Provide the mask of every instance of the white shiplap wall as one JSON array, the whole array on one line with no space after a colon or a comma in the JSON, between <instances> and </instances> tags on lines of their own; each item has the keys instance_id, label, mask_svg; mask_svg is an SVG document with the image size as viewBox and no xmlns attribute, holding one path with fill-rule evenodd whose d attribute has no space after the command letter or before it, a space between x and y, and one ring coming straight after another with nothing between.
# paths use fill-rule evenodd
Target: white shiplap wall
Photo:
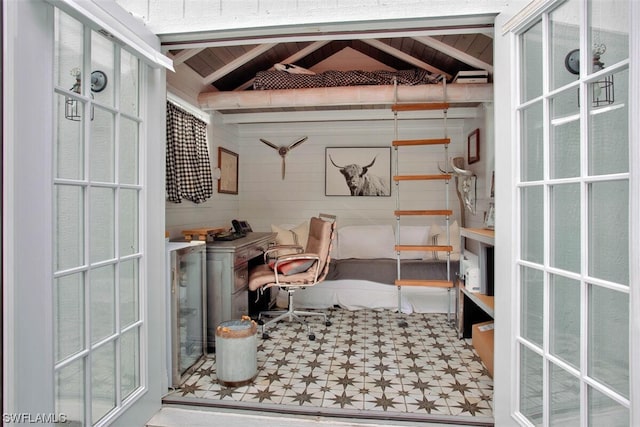
<instances>
[{"instance_id":1,"label":"white shiplap wall","mask_svg":"<svg viewBox=\"0 0 640 427\"><path fill-rule=\"evenodd\" d=\"M340 226L352 224L395 224L395 187L392 183L392 197L325 196L325 147L390 147L393 137L393 120L375 121L292 123L242 125L239 130L240 174L239 216L249 221L256 231L269 231L271 224L298 224L321 212L337 214ZM402 183L401 194L404 209L434 209L443 207L444 184L440 182L428 183ZM441 147L414 147L403 149L400 166L403 173L437 173L438 161L444 167L444 155ZM442 121L426 121L402 121L399 135L401 139L442 137ZM308 140L287 154L286 180L281 180L281 158L275 150L259 142L259 138L265 138L278 145L285 145L303 136L308 136ZM453 157L464 155L463 120L448 120L449 134L452 140L448 155ZM456 212L454 217L458 217L458 203L454 188L451 184L450 193L451 205ZM436 220L427 218L428 223Z\"/></svg>"}]
</instances>

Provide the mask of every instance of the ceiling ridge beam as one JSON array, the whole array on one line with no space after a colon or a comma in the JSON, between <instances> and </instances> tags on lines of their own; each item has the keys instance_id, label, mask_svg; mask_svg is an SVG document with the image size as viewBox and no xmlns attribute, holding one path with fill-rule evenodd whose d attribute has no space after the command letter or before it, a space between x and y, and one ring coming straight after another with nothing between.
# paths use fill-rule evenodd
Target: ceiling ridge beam
<instances>
[{"instance_id":1,"label":"ceiling ridge beam","mask_svg":"<svg viewBox=\"0 0 640 427\"><path fill-rule=\"evenodd\" d=\"M282 63L288 64L293 63L326 45L332 41L329 40L322 41L318 41L314 42L280 62ZM252 78L233 90L236 91L241 91L246 89L252 85L255 79L253 76ZM268 70L273 70L273 65L272 67Z\"/></svg>"},{"instance_id":2,"label":"ceiling ridge beam","mask_svg":"<svg viewBox=\"0 0 640 427\"><path fill-rule=\"evenodd\" d=\"M205 76L202 80L203 84L210 84L216 81L226 75L260 55L274 47L278 43L265 43L267 44L262 44L252 49L248 52L230 62L209 75Z\"/></svg>"},{"instance_id":3,"label":"ceiling ridge beam","mask_svg":"<svg viewBox=\"0 0 640 427\"><path fill-rule=\"evenodd\" d=\"M436 74L443 75L448 79L452 79L451 75L443 71L412 56L385 43L378 40L362 40L362 42L370 45L408 63L419 68L421 68Z\"/></svg>"},{"instance_id":4,"label":"ceiling ridge beam","mask_svg":"<svg viewBox=\"0 0 640 427\"><path fill-rule=\"evenodd\" d=\"M458 49L432 37L426 36L414 36L413 39L427 46L437 50L449 56L478 69L486 70L491 74L493 74L493 65L480 60Z\"/></svg>"}]
</instances>

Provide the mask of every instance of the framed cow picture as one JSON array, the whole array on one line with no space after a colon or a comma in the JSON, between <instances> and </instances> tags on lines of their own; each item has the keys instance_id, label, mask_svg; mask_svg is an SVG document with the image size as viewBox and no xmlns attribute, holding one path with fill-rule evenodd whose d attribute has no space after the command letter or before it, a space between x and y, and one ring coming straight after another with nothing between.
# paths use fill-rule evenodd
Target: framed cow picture
<instances>
[{"instance_id":1,"label":"framed cow picture","mask_svg":"<svg viewBox=\"0 0 640 427\"><path fill-rule=\"evenodd\" d=\"M369 196L378 197L391 195L391 147L327 147L325 155L325 196Z\"/></svg>"}]
</instances>

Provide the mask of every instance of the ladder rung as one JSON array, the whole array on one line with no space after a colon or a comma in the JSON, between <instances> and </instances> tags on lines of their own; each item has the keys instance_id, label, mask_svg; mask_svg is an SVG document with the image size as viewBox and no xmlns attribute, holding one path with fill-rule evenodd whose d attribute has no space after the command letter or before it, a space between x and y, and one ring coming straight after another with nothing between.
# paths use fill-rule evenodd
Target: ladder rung
<instances>
[{"instance_id":1,"label":"ladder rung","mask_svg":"<svg viewBox=\"0 0 640 427\"><path fill-rule=\"evenodd\" d=\"M454 248L450 245L395 245L394 247L396 251L427 251L448 252L452 252Z\"/></svg>"},{"instance_id":2,"label":"ladder rung","mask_svg":"<svg viewBox=\"0 0 640 427\"><path fill-rule=\"evenodd\" d=\"M449 108L449 103L408 103L406 104L396 104L392 105L392 111L408 111L431 110L445 110Z\"/></svg>"},{"instance_id":3,"label":"ladder rung","mask_svg":"<svg viewBox=\"0 0 640 427\"><path fill-rule=\"evenodd\" d=\"M397 175L393 177L394 181L420 180L451 180L451 174L439 174L437 175Z\"/></svg>"},{"instance_id":4,"label":"ladder rung","mask_svg":"<svg viewBox=\"0 0 640 427\"><path fill-rule=\"evenodd\" d=\"M425 139L403 140L393 140L392 143L393 146L410 146L433 145L445 145L450 143L450 138L441 138L439 139Z\"/></svg>"},{"instance_id":5,"label":"ladder rung","mask_svg":"<svg viewBox=\"0 0 640 427\"><path fill-rule=\"evenodd\" d=\"M445 280L424 280L404 279L395 280L395 286L417 286L430 287L434 287L453 288L453 282Z\"/></svg>"},{"instance_id":6,"label":"ladder rung","mask_svg":"<svg viewBox=\"0 0 640 427\"><path fill-rule=\"evenodd\" d=\"M433 216L444 215L444 216L453 214L453 210L398 210L394 211L394 216L408 216L412 215L419 216Z\"/></svg>"}]
</instances>

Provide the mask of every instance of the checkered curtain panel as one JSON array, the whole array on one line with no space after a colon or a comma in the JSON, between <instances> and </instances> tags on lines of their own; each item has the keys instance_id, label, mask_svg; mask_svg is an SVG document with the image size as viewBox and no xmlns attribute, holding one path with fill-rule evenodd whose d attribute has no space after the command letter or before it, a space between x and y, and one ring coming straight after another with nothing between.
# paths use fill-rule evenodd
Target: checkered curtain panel
<instances>
[{"instance_id":1,"label":"checkered curtain panel","mask_svg":"<svg viewBox=\"0 0 640 427\"><path fill-rule=\"evenodd\" d=\"M167 200L176 203L181 203L183 198L196 203L201 203L211 197L213 189L212 178L206 135L206 123L180 108L171 102L167 102L166 118L167 122L166 169L166 182Z\"/></svg>"}]
</instances>

